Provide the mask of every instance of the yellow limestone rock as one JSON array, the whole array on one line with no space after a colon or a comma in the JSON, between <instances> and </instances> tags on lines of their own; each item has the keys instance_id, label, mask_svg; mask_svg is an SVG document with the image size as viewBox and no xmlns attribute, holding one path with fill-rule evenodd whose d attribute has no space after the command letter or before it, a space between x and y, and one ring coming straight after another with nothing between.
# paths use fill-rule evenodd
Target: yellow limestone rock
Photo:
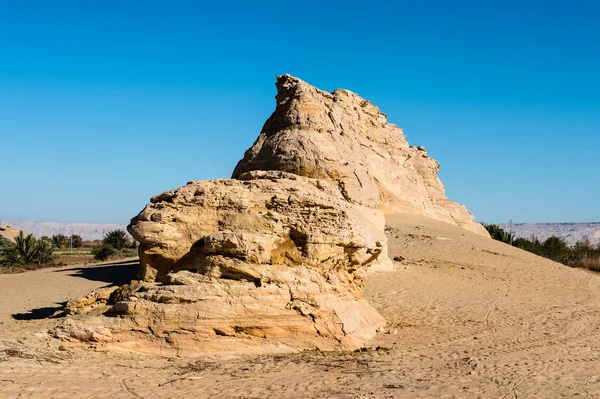
<instances>
[{"instance_id":1,"label":"yellow limestone rock","mask_svg":"<svg viewBox=\"0 0 600 399\"><path fill-rule=\"evenodd\" d=\"M55 331L55 336L67 340L83 338L107 345L112 349L192 356L205 353L241 353L282 352L311 348L332 349L355 349L372 338L386 322L364 298L363 289L367 271L392 269L384 230L386 214L405 212L418 214L451 223L480 234L488 235L463 206L449 201L437 176L439 165L420 147L410 147L399 127L387 123L386 116L369 102L344 89L327 93L285 74L277 79L277 107L255 143L236 166L232 179L190 182L185 186L157 195L131 222L127 229L140 244L140 280L112 292L102 292L72 303L73 314L95 306L88 301L96 297L121 318L105 318L103 325L86 326L85 320Z\"/></svg>"},{"instance_id":2,"label":"yellow limestone rock","mask_svg":"<svg viewBox=\"0 0 600 399\"><path fill-rule=\"evenodd\" d=\"M8 225L0 225L0 237L2 237L8 240L15 241L16 237L18 237L20 233L20 230Z\"/></svg>"},{"instance_id":3,"label":"yellow limestone rock","mask_svg":"<svg viewBox=\"0 0 600 399\"><path fill-rule=\"evenodd\" d=\"M314 178L329 179L336 183L347 200L351 202L382 210L384 214L409 213L421 215L457 225L468 230L488 237L486 230L478 224L464 206L446 199L443 185L437 176L439 164L427 154L423 147L409 146L401 128L387 122L387 116L370 102L347 90L338 89L331 93L320 90L297 78L288 75L278 76L277 83L276 110L267 121L254 145L248 150L233 172L233 179L250 170L279 170Z\"/></svg>"},{"instance_id":4,"label":"yellow limestone rock","mask_svg":"<svg viewBox=\"0 0 600 399\"><path fill-rule=\"evenodd\" d=\"M234 180L197 181L155 197L130 224L129 231L140 243L141 279L161 284L149 284L141 291L115 305L116 311L133 319L137 325L151 324L153 333L177 330L208 332L209 335L272 338L291 347L356 348L370 339L385 322L363 298L363 285L368 269L374 266L385 268L392 264L387 255L387 240L383 231L383 218L379 211L348 202L332 181L307 178L279 171L251 171Z\"/></svg>"}]
</instances>

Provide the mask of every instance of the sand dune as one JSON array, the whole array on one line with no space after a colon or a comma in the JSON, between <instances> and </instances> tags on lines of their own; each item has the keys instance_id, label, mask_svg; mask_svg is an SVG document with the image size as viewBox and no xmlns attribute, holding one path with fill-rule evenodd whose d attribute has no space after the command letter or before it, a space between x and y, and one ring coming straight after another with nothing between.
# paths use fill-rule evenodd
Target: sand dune
<instances>
[{"instance_id":1,"label":"sand dune","mask_svg":"<svg viewBox=\"0 0 600 399\"><path fill-rule=\"evenodd\" d=\"M367 284L366 297L388 322L388 328L379 334L364 352L348 353L305 352L296 354L218 359L209 357L196 360L142 356L135 354L106 354L87 349L59 350L61 343L40 333L55 320L14 320L13 314L27 314L31 308L53 307L70 296L77 296L93 288L110 284L109 278L92 280L93 273L44 270L19 275L0 275L0 397L131 398L429 398L516 398L600 397L600 275L563 266L444 223L410 215L388 217L387 233L390 240L390 256L405 258L395 264L395 271L372 275Z\"/></svg>"}]
</instances>

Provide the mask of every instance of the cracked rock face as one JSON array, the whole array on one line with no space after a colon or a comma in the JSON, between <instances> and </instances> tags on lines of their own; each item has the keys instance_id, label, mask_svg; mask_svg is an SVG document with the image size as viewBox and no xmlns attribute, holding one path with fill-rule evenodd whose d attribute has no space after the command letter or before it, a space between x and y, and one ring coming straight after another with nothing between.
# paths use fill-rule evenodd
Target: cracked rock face
<instances>
[{"instance_id":1,"label":"cracked rock face","mask_svg":"<svg viewBox=\"0 0 600 399\"><path fill-rule=\"evenodd\" d=\"M329 179L336 183L348 201L381 210L386 214L403 212L417 214L457 225L470 231L487 236L485 229L477 223L465 207L446 199L443 185L437 176L439 164L427 154L423 147L409 146L401 129L395 125L387 123L387 117L374 105L348 90L338 89L331 93L325 92L289 75L283 75L277 79L277 108L265 124L261 133L254 144L246 153L233 172L233 179L250 170L279 170L313 178Z\"/></svg>"},{"instance_id":2,"label":"cracked rock face","mask_svg":"<svg viewBox=\"0 0 600 399\"><path fill-rule=\"evenodd\" d=\"M204 337L254 337L269 338L289 347L356 348L370 339L385 322L363 297L364 281L369 268L388 268L392 264L387 255L387 240L383 231L384 219L380 211L348 202L333 182L274 171L252 171L232 180L198 181L154 197L142 212L132 220L129 231L140 244L141 278L154 283L115 304L116 311L133 319L137 325L151 325L154 334L170 331L193 331Z\"/></svg>"},{"instance_id":3,"label":"cracked rock face","mask_svg":"<svg viewBox=\"0 0 600 399\"><path fill-rule=\"evenodd\" d=\"M268 171L254 171L242 175L235 180L198 181L154 197L146 207L130 224L129 231L140 244L141 279L163 281L168 273L187 269L215 279L245 280L255 283L258 287L275 280L274 269L280 267L287 272L302 267L318 270L330 281L342 279L350 282L356 279L361 287L364 271L373 266L389 266L383 216L380 211L348 202L333 183L327 180L311 179L284 172Z\"/></svg>"}]
</instances>

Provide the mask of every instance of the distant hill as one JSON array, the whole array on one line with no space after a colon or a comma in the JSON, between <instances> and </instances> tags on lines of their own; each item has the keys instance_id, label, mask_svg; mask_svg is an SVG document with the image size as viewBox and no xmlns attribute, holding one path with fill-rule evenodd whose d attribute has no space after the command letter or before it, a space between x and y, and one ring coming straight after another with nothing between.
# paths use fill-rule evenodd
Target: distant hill
<instances>
[{"instance_id":1,"label":"distant hill","mask_svg":"<svg viewBox=\"0 0 600 399\"><path fill-rule=\"evenodd\" d=\"M542 240L544 240L553 235L562 238L567 244L572 245L579 241L589 240L594 245L600 244L600 221L593 223L527 223L513 224L513 231L517 237L529 238L533 235ZM508 231L510 224L499 224L499 226Z\"/></svg>"},{"instance_id":2,"label":"distant hill","mask_svg":"<svg viewBox=\"0 0 600 399\"><path fill-rule=\"evenodd\" d=\"M32 234L37 237L47 236L50 237L57 234L71 235L72 234L80 235L85 240L95 240L102 239L105 233L111 230L120 229L126 231L126 224L103 224L81 223L42 222L20 221L3 221L3 223L24 231L27 234Z\"/></svg>"},{"instance_id":3,"label":"distant hill","mask_svg":"<svg viewBox=\"0 0 600 399\"><path fill-rule=\"evenodd\" d=\"M529 238L532 234L542 240L554 235L564 239L570 245L588 239L594 245L600 244L600 222L594 223L525 223L513 224L513 231L517 237L522 237ZM105 232L116 229L121 229L126 231L126 224L103 224L81 223L41 222L17 221L3 221L3 223L12 226L23 231L28 234L32 233L37 237L61 234L67 235L74 234L80 235L85 240L91 240L102 239ZM509 224L498 224L508 232Z\"/></svg>"}]
</instances>

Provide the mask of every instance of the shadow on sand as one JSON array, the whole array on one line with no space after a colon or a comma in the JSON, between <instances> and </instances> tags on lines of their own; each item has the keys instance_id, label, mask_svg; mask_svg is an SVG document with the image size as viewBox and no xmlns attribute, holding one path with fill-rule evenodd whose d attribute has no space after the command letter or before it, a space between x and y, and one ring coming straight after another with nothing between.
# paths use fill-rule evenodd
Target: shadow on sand
<instances>
[{"instance_id":1,"label":"shadow on sand","mask_svg":"<svg viewBox=\"0 0 600 399\"><path fill-rule=\"evenodd\" d=\"M59 304L55 307L46 307L29 310L27 313L21 313L13 314L12 318L16 320L38 320L48 318L52 318L55 314L57 312L65 308L66 302L64 302Z\"/></svg>"},{"instance_id":2,"label":"shadow on sand","mask_svg":"<svg viewBox=\"0 0 600 399\"><path fill-rule=\"evenodd\" d=\"M83 278L88 280L108 283L107 287L122 285L127 283L136 278L137 272L139 268L139 260L135 259L134 260L122 261L90 266L76 267L68 269L64 269L53 271L57 273L68 273L68 275L75 277ZM57 312L65 308L66 302L58 303L56 307L44 307L30 310L26 313L18 313L12 315L13 319L18 320L36 320L61 316Z\"/></svg>"},{"instance_id":3,"label":"shadow on sand","mask_svg":"<svg viewBox=\"0 0 600 399\"><path fill-rule=\"evenodd\" d=\"M133 260L114 262L92 266L76 267L69 269L58 270L55 272L63 273L67 272L70 276L83 278L88 280L104 282L110 284L107 286L116 286L125 284L136 278L140 263L138 259Z\"/></svg>"}]
</instances>

